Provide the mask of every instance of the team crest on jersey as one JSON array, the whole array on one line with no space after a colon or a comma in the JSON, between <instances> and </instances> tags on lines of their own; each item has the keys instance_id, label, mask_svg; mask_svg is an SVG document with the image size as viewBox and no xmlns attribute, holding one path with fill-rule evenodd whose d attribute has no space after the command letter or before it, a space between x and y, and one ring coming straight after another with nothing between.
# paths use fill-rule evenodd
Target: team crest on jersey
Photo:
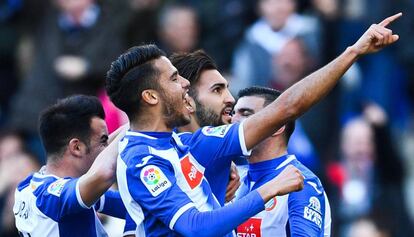
<instances>
[{"instance_id":1,"label":"team crest on jersey","mask_svg":"<svg viewBox=\"0 0 414 237\"><path fill-rule=\"evenodd\" d=\"M261 237L261 227L262 219L258 218L250 218L245 222L237 227L237 237Z\"/></svg>"},{"instance_id":2,"label":"team crest on jersey","mask_svg":"<svg viewBox=\"0 0 414 237\"><path fill-rule=\"evenodd\" d=\"M223 138L225 136L229 129L232 125L221 125L223 126L213 127L204 127L202 130L203 134L207 136L214 136Z\"/></svg>"},{"instance_id":3,"label":"team crest on jersey","mask_svg":"<svg viewBox=\"0 0 414 237\"><path fill-rule=\"evenodd\" d=\"M276 207L277 203L277 199L278 198L274 197L265 204L265 209L266 211L270 211L274 209Z\"/></svg>"},{"instance_id":4,"label":"team crest on jersey","mask_svg":"<svg viewBox=\"0 0 414 237\"><path fill-rule=\"evenodd\" d=\"M152 165L148 165L141 170L141 172L140 176L141 180L153 197L155 197L170 187L171 187L171 183L164 174L159 167Z\"/></svg>"},{"instance_id":5,"label":"team crest on jersey","mask_svg":"<svg viewBox=\"0 0 414 237\"><path fill-rule=\"evenodd\" d=\"M58 197L60 197L61 194L65 185L69 180L70 179L59 179L54 182L50 184L47 190L49 193Z\"/></svg>"},{"instance_id":6,"label":"team crest on jersey","mask_svg":"<svg viewBox=\"0 0 414 237\"><path fill-rule=\"evenodd\" d=\"M304 207L304 218L314 223L320 228L322 227L322 223L321 206L319 199L315 198L317 197L312 196L309 200L309 204L308 205Z\"/></svg>"},{"instance_id":7,"label":"team crest on jersey","mask_svg":"<svg viewBox=\"0 0 414 237\"><path fill-rule=\"evenodd\" d=\"M36 190L38 187L44 183L44 181L38 182L31 180L30 183L30 187L32 191Z\"/></svg>"},{"instance_id":8,"label":"team crest on jersey","mask_svg":"<svg viewBox=\"0 0 414 237\"><path fill-rule=\"evenodd\" d=\"M199 171L195 165L191 162L189 154L182 159L180 160L181 168L185 178L191 189L193 189L197 187L202 181L203 177L203 173Z\"/></svg>"}]
</instances>

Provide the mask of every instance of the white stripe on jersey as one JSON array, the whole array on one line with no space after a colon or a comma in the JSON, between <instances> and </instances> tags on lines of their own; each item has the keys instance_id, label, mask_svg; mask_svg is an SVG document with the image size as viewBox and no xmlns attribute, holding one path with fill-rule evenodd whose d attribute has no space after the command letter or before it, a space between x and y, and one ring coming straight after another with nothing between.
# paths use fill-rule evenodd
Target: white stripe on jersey
<instances>
[{"instance_id":1,"label":"white stripe on jersey","mask_svg":"<svg viewBox=\"0 0 414 237\"><path fill-rule=\"evenodd\" d=\"M324 191L325 203L325 209L324 226L324 236L326 237L330 237L331 235L331 223L332 225L331 213L330 204L327 196L325 192Z\"/></svg>"},{"instance_id":2,"label":"white stripe on jersey","mask_svg":"<svg viewBox=\"0 0 414 237\"><path fill-rule=\"evenodd\" d=\"M177 153L174 148L166 150L157 150L149 146L151 153L160 157L168 161L173 166L177 184L183 192L187 194L190 199L194 202L195 206L198 210L203 212L213 210L213 206L207 202L208 196L204 192L202 186L202 182L196 187L193 189L190 188L182 171L181 168L180 158L178 157ZM188 153L190 161L199 169L199 171L203 173L203 180L206 181L204 176L204 172L205 168L197 162L195 160L191 153Z\"/></svg>"},{"instance_id":3,"label":"white stripe on jersey","mask_svg":"<svg viewBox=\"0 0 414 237\"><path fill-rule=\"evenodd\" d=\"M185 205L180 208L174 215L170 222L169 227L172 231L175 224L178 219L184 212L193 207L194 207L194 204L193 203L189 203Z\"/></svg>"}]
</instances>

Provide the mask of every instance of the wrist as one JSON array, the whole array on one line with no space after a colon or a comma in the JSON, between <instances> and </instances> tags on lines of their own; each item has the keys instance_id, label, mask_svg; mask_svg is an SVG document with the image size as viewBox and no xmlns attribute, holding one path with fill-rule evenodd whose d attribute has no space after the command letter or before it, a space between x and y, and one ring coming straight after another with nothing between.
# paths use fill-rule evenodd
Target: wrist
<instances>
[{"instance_id":1,"label":"wrist","mask_svg":"<svg viewBox=\"0 0 414 237\"><path fill-rule=\"evenodd\" d=\"M353 46L348 46L350 47L347 47L344 53L345 54L350 56L355 60L356 60L361 56L364 54L362 53Z\"/></svg>"},{"instance_id":2,"label":"wrist","mask_svg":"<svg viewBox=\"0 0 414 237\"><path fill-rule=\"evenodd\" d=\"M279 188L277 184L277 183L272 184L272 182L269 182L257 189L258 192L262 198L265 204L268 201L279 194Z\"/></svg>"}]
</instances>

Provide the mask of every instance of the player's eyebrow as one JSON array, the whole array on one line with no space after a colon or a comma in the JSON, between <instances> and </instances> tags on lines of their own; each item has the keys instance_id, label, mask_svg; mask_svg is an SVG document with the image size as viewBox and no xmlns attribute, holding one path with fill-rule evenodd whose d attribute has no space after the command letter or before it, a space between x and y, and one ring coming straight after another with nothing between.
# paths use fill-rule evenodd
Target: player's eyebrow
<instances>
[{"instance_id":1,"label":"player's eyebrow","mask_svg":"<svg viewBox=\"0 0 414 237\"><path fill-rule=\"evenodd\" d=\"M218 87L222 88L226 88L226 84L224 83L217 83L213 84L210 88L211 89Z\"/></svg>"},{"instance_id":2,"label":"player's eyebrow","mask_svg":"<svg viewBox=\"0 0 414 237\"><path fill-rule=\"evenodd\" d=\"M170 79L173 79L178 76L178 72L179 71L175 70L170 77Z\"/></svg>"}]
</instances>

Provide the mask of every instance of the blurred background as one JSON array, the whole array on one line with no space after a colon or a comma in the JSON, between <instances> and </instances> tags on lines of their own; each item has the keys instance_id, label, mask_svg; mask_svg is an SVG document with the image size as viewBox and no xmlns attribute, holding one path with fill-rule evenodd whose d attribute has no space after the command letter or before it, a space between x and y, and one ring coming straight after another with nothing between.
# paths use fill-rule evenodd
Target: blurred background
<instances>
[{"instance_id":1,"label":"blurred background","mask_svg":"<svg viewBox=\"0 0 414 237\"><path fill-rule=\"evenodd\" d=\"M126 120L125 116L111 104L104 91L105 74L113 60L130 47L144 43L155 43L169 54L173 52L186 52L202 48L216 60L222 73L230 82L230 88L235 96L239 89L254 85L268 86L283 90L331 60L356 41L372 23L377 23L387 16L401 11L405 14L390 28L401 37L398 43L378 53L361 58L347 73L337 86L326 98L297 121L297 128L288 147L298 153L297 157L321 178L330 200L333 218L333 236L348 237L412 236L414 223L414 119L413 115L414 87L414 0L190 0L184 1L162 0L0 0L0 236L16 236L12 206L16 184L46 162L37 131L38 114L43 108L68 95L80 93L98 96L104 105L109 129L113 131ZM107 227L111 236L120 236L123 226L116 220L107 220Z\"/></svg>"}]
</instances>

